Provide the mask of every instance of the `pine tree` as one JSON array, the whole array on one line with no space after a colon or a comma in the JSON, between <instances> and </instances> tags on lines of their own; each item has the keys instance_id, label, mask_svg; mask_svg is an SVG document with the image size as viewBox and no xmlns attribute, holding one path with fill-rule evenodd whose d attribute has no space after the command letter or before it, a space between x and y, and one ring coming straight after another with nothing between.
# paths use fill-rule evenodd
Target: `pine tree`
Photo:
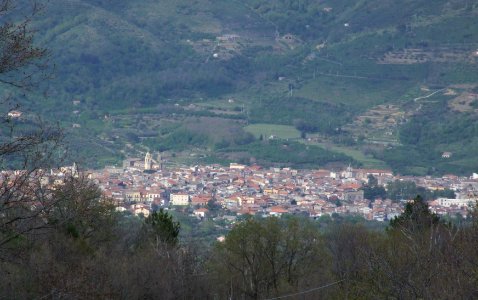
<instances>
[{"instance_id":1,"label":"pine tree","mask_svg":"<svg viewBox=\"0 0 478 300\"><path fill-rule=\"evenodd\" d=\"M167 243L171 245L177 245L178 241L179 231L180 233L180 223L173 221L173 217L167 212L160 208L159 212L153 212L146 220L146 224L150 225L153 231L155 236L161 241Z\"/></svg>"}]
</instances>

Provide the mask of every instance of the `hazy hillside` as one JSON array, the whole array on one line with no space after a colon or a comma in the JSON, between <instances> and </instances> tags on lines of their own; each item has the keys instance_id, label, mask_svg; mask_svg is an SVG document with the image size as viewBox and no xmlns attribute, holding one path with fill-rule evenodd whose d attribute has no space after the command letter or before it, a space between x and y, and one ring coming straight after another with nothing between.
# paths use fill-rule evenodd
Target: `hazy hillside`
<instances>
[{"instance_id":1,"label":"hazy hillside","mask_svg":"<svg viewBox=\"0 0 478 300\"><path fill-rule=\"evenodd\" d=\"M87 145L78 154L85 163L98 166L145 149L173 151L178 161L225 161L232 160L286 163L298 166L316 166L339 161L370 166L389 166L402 173L470 172L478 169L477 153L478 133L476 129L478 73L478 6L472 1L417 1L351 0L309 1L304 0L244 1L220 0L173 1L51 0L43 13L36 21L38 43L50 48L56 77L48 83L48 98L37 101L32 110L40 108L43 114L61 122L70 131L73 144ZM288 125L302 132L287 142L302 149L325 147L331 152L317 160L297 162L290 153L268 160L269 155L255 152L258 146L274 152L284 145L275 141L283 132L273 132L275 140L269 141L268 124ZM441 159L441 152L454 152L449 159ZM221 123L219 132L207 129ZM248 124L256 124L252 132Z\"/></svg>"}]
</instances>

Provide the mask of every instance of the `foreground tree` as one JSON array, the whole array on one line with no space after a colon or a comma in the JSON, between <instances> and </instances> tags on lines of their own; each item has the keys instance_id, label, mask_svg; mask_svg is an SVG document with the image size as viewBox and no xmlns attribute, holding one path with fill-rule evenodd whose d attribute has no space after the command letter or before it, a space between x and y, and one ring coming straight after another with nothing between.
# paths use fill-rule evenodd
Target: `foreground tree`
<instances>
[{"instance_id":1,"label":"foreground tree","mask_svg":"<svg viewBox=\"0 0 478 300\"><path fill-rule=\"evenodd\" d=\"M219 289L219 298L250 299L258 299L273 296L277 296L283 293L295 291L321 283L325 258L320 236L316 228L306 221L293 218L286 220L271 218L264 220L258 220L250 218L239 224L228 234L224 242L217 244L211 264L213 274Z\"/></svg>"},{"instance_id":2,"label":"foreground tree","mask_svg":"<svg viewBox=\"0 0 478 300\"><path fill-rule=\"evenodd\" d=\"M0 0L0 84L12 87L21 88L29 88L35 85L38 79L43 79L45 74L43 71L49 66L46 62L47 54L47 49L37 46L33 43L34 31L31 27L33 17L39 13L43 7L38 1L31 1L31 2L12 0Z\"/></svg>"},{"instance_id":3,"label":"foreground tree","mask_svg":"<svg viewBox=\"0 0 478 300\"><path fill-rule=\"evenodd\" d=\"M178 244L178 238L180 230L180 223L173 221L173 217L162 209L159 210L152 213L146 218L145 223L147 227L145 230L149 231L155 241L160 241L174 246Z\"/></svg>"},{"instance_id":4,"label":"foreground tree","mask_svg":"<svg viewBox=\"0 0 478 300\"><path fill-rule=\"evenodd\" d=\"M441 221L438 216L429 211L428 204L418 195L413 201L407 203L405 210L400 216L391 221L384 241L378 245L368 259L370 281L374 290L383 297L394 295L402 299L460 299L472 297L473 293L470 277L464 275L460 270L465 270L458 251L462 246L458 241L461 229Z\"/></svg>"},{"instance_id":5,"label":"foreground tree","mask_svg":"<svg viewBox=\"0 0 478 300\"><path fill-rule=\"evenodd\" d=\"M20 242L30 234L45 227L44 215L53 205L50 191L44 187L45 171L50 165L62 144L62 132L56 127L47 126L39 120L32 119L27 122L19 122L17 110L19 106L15 98L15 93L22 93L31 88L43 77L46 65L47 51L40 47L35 46L33 42L34 32L31 28L32 17L38 13L41 8L35 1L29 3L10 0L0 0L0 89L1 93L0 98L0 166L3 170L0 176L0 259L5 256L5 248L9 247L11 243ZM9 169L18 171L5 171Z\"/></svg>"},{"instance_id":6,"label":"foreground tree","mask_svg":"<svg viewBox=\"0 0 478 300\"><path fill-rule=\"evenodd\" d=\"M406 229L412 232L420 232L431 228L439 224L440 220L438 216L433 213L429 210L428 203L420 196L418 196L414 198L414 200L409 202L405 205L405 209L403 213L399 216L395 218L390 221L390 229Z\"/></svg>"}]
</instances>

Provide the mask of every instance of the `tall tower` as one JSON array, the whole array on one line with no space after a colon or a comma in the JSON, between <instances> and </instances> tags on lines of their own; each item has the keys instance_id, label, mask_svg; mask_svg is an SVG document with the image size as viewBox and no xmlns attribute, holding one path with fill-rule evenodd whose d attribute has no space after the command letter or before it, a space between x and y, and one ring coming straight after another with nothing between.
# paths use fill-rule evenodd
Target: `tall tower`
<instances>
[{"instance_id":1,"label":"tall tower","mask_svg":"<svg viewBox=\"0 0 478 300\"><path fill-rule=\"evenodd\" d=\"M350 163L346 170L342 172L342 177L346 178L347 179L352 178L353 176L353 167L352 169L351 165Z\"/></svg>"},{"instance_id":2,"label":"tall tower","mask_svg":"<svg viewBox=\"0 0 478 300\"><path fill-rule=\"evenodd\" d=\"M144 170L151 170L152 168L152 155L148 152L150 151L148 151L145 157L144 164Z\"/></svg>"},{"instance_id":3,"label":"tall tower","mask_svg":"<svg viewBox=\"0 0 478 300\"><path fill-rule=\"evenodd\" d=\"M74 162L72 167L71 168L71 172L73 177L78 178L79 176L78 166L77 166L76 162Z\"/></svg>"}]
</instances>

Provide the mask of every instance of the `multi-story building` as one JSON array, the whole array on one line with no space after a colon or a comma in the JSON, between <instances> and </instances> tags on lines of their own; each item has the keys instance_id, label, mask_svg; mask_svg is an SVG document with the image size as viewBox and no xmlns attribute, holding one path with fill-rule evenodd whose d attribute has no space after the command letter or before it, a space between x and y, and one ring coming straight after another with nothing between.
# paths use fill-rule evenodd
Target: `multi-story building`
<instances>
[{"instance_id":1,"label":"multi-story building","mask_svg":"<svg viewBox=\"0 0 478 300\"><path fill-rule=\"evenodd\" d=\"M176 193L174 194L170 194L170 204L174 205L175 206L182 206L189 205L189 195L185 193Z\"/></svg>"}]
</instances>

